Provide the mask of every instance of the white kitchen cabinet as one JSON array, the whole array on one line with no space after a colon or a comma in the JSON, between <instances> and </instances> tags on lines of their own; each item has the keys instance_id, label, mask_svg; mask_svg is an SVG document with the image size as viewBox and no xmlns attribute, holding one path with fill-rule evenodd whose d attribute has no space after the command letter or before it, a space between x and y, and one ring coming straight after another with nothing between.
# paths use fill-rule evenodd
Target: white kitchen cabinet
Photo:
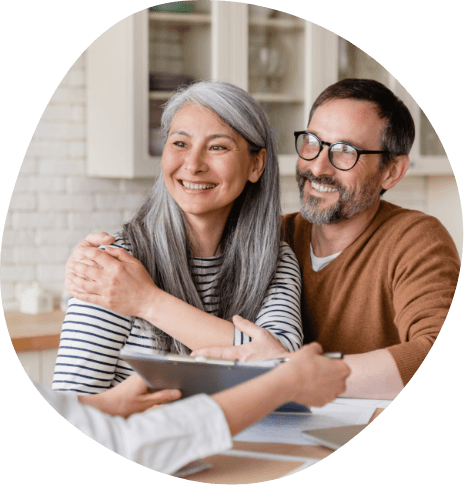
<instances>
[{"instance_id":1,"label":"white kitchen cabinet","mask_svg":"<svg viewBox=\"0 0 464 485\"><path fill-rule=\"evenodd\" d=\"M47 349L45 350L40 350L22 351L17 353L18 358L28 376L36 383L41 383L51 387L53 379L54 368L57 355L58 349Z\"/></svg>"},{"instance_id":2,"label":"white kitchen cabinet","mask_svg":"<svg viewBox=\"0 0 464 485\"><path fill-rule=\"evenodd\" d=\"M123 20L107 31L90 46L87 52L87 64L88 174L92 176L127 178L152 177L158 173L162 142L159 135L161 108L173 89L162 89L162 82L153 90L148 89L150 71L161 79L164 74L172 83L176 76L189 76L191 80L211 79L231 82L249 91L263 106L276 133L282 175L294 175L296 156L293 144L293 131L306 127L310 107L316 96L328 85L344 77L372 77L385 83L403 99L410 109L416 122L417 136L411 155L412 165L409 173L413 175L451 175L452 171L440 142L429 122L413 99L389 73L365 53L338 36L305 20L274 10L241 3L199 1L190 3L195 10L187 13L142 11Z\"/></svg>"}]
</instances>

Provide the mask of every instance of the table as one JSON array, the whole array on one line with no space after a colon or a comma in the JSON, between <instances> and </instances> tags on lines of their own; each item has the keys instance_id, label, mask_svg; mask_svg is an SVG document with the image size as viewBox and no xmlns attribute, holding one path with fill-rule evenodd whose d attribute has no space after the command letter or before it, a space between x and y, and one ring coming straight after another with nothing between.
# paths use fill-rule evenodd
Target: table
<instances>
[{"instance_id":1,"label":"table","mask_svg":"<svg viewBox=\"0 0 464 485\"><path fill-rule=\"evenodd\" d=\"M18 312L5 312L5 318L10 336L12 340L13 346L16 352L51 349L58 348L62 323L65 315L60 309L55 311L33 315L25 314Z\"/></svg>"},{"instance_id":2,"label":"table","mask_svg":"<svg viewBox=\"0 0 464 485\"><path fill-rule=\"evenodd\" d=\"M199 466L203 465L205 469L184 477L189 480L207 483L227 484L232 483L238 484L253 483L270 480L294 473L314 464L333 453L332 449L313 443L300 433L304 429L314 429L355 424L366 424L372 422L391 401L338 399L322 408L313 408L310 414L290 414L274 413L265 418L259 423L249 428L235 437L232 449L220 454L207 457L200 461Z\"/></svg>"}]
</instances>

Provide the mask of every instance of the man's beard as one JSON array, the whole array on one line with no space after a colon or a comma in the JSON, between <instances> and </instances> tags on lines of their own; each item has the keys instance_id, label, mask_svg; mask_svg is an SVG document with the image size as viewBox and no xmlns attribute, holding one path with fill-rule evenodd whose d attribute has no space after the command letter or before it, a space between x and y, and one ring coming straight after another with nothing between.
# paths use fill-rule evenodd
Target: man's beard
<instances>
[{"instance_id":1,"label":"man's beard","mask_svg":"<svg viewBox=\"0 0 464 485\"><path fill-rule=\"evenodd\" d=\"M354 189L351 191L343 186L332 177L327 176L323 177L315 177L310 170L304 172L300 172L297 166L296 176L300 192L300 211L302 215L307 221L317 225L332 224L347 220L364 211L373 205L379 198L381 188L379 184L381 173L380 173L361 186L358 192ZM324 209L319 209L322 198L310 195L305 198L304 191L305 180L314 182L321 185L337 189L339 196L338 201L334 204Z\"/></svg>"}]
</instances>

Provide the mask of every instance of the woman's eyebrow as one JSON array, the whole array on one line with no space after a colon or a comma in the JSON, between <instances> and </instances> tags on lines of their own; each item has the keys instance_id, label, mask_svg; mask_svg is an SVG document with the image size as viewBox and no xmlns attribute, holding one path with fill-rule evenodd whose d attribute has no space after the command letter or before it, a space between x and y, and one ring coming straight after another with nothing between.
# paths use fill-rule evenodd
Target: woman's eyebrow
<instances>
[{"instance_id":1,"label":"woman's eyebrow","mask_svg":"<svg viewBox=\"0 0 464 485\"><path fill-rule=\"evenodd\" d=\"M176 130L172 132L168 135L171 136L175 134L183 135L187 137L190 137L190 135L186 132L182 130Z\"/></svg>"},{"instance_id":2,"label":"woman's eyebrow","mask_svg":"<svg viewBox=\"0 0 464 485\"><path fill-rule=\"evenodd\" d=\"M230 135L226 134L213 134L209 136L208 139L211 140L218 138L225 138L229 139L235 143L236 143L236 141L234 137Z\"/></svg>"}]
</instances>

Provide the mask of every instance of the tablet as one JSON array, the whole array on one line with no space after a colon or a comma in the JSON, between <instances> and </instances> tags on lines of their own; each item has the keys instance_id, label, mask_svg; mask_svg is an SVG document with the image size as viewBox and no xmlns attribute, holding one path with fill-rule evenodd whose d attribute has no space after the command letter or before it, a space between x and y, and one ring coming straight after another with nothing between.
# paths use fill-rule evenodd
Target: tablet
<instances>
[{"instance_id":1,"label":"tablet","mask_svg":"<svg viewBox=\"0 0 464 485\"><path fill-rule=\"evenodd\" d=\"M174 354L150 355L130 352L123 350L121 356L144 380L148 387L154 390L169 389L181 389L183 398L202 393L210 395L235 386L250 379L257 377L272 369L281 363L282 359L276 359L265 361L238 362L234 360L216 359L208 359L204 357L197 357L183 356ZM279 409L279 411L292 412L309 412L309 407L293 403L289 403Z\"/></svg>"}]
</instances>

